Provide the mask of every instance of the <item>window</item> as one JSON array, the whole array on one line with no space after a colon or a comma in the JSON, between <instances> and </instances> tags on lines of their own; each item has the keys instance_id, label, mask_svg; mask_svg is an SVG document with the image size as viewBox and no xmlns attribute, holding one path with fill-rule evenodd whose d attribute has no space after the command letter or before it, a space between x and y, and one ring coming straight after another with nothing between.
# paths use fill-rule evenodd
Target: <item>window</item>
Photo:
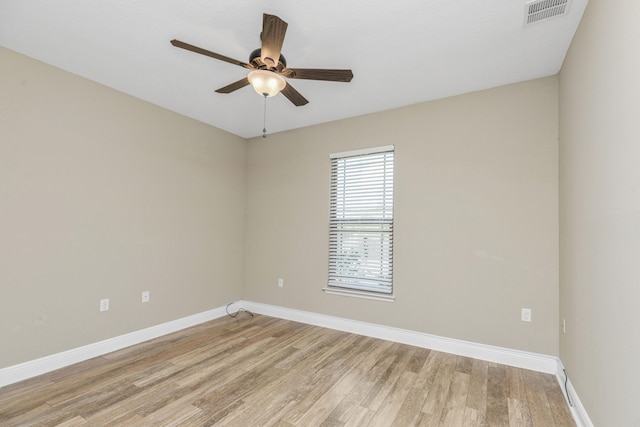
<instances>
[{"instance_id":1,"label":"window","mask_svg":"<svg viewBox=\"0 0 640 427\"><path fill-rule=\"evenodd\" d=\"M329 273L328 286L324 291L350 294L369 295L377 299L392 299L393 243L393 188L394 146L387 146L378 148L341 153L331 155L331 176L329 242Z\"/></svg>"}]
</instances>

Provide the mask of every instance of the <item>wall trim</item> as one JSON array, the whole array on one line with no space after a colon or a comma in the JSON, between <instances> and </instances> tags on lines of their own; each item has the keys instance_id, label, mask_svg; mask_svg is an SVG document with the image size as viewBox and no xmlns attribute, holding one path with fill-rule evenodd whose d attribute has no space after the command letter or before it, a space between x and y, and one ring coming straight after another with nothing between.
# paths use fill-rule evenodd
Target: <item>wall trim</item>
<instances>
[{"instance_id":1,"label":"wall trim","mask_svg":"<svg viewBox=\"0 0 640 427\"><path fill-rule=\"evenodd\" d=\"M465 341L397 328L260 303L245 301L234 302L230 311L235 311L241 308L259 314L371 337L488 361L555 375L560 385L568 405L568 401L564 391L564 366L559 358L552 356ZM228 315L225 306L214 309L73 349L0 369L0 387L11 384L140 343ZM567 387L573 406L569 406L578 427L594 427L573 386L569 379Z\"/></svg>"},{"instance_id":2,"label":"wall trim","mask_svg":"<svg viewBox=\"0 0 640 427\"><path fill-rule=\"evenodd\" d=\"M108 339L87 345L40 358L0 369L0 387L14 383L80 362L137 344L221 317L226 315L225 307L221 307L182 318Z\"/></svg>"},{"instance_id":3,"label":"wall trim","mask_svg":"<svg viewBox=\"0 0 640 427\"><path fill-rule=\"evenodd\" d=\"M565 388L565 375L564 371L565 367L560 359L558 361L558 369L556 373L557 378L568 406L578 427L595 427L580 400L570 380L567 381L566 391ZM572 405L570 405L566 394L568 391Z\"/></svg>"},{"instance_id":4,"label":"wall trim","mask_svg":"<svg viewBox=\"0 0 640 427\"><path fill-rule=\"evenodd\" d=\"M559 358L558 357L488 345L449 338L376 324L369 323L265 304L246 301L238 301L237 306L256 313L352 333L449 353L488 361L521 368L557 375Z\"/></svg>"}]
</instances>

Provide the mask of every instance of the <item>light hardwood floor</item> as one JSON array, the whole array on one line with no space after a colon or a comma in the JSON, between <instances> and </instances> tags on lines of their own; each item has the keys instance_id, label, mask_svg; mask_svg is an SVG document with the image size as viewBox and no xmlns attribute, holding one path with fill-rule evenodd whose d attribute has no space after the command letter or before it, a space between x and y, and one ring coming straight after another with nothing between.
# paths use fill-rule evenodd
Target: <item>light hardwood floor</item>
<instances>
[{"instance_id":1,"label":"light hardwood floor","mask_svg":"<svg viewBox=\"0 0 640 427\"><path fill-rule=\"evenodd\" d=\"M205 425L262 426L575 426L556 379L550 375L264 316L242 313L236 318L222 318L0 389L0 426L139 426L198 426Z\"/></svg>"}]
</instances>

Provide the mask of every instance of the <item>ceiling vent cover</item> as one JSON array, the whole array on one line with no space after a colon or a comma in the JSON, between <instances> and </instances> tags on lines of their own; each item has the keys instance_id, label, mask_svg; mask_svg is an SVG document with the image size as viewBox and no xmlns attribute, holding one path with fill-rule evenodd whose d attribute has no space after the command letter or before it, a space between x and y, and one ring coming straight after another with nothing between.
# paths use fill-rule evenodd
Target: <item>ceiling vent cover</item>
<instances>
[{"instance_id":1,"label":"ceiling vent cover","mask_svg":"<svg viewBox=\"0 0 640 427\"><path fill-rule=\"evenodd\" d=\"M554 17L564 15L568 12L570 0L536 0L525 4L525 20L524 24L525 26L550 19Z\"/></svg>"}]
</instances>

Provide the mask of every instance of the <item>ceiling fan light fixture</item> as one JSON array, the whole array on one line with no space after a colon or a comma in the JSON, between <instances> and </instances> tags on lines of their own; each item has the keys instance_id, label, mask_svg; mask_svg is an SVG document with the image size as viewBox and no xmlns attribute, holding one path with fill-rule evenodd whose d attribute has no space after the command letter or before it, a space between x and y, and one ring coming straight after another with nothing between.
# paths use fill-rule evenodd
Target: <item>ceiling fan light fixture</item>
<instances>
[{"instance_id":1,"label":"ceiling fan light fixture","mask_svg":"<svg viewBox=\"0 0 640 427\"><path fill-rule=\"evenodd\" d=\"M248 74L247 78L256 92L261 96L270 97L277 95L286 85L285 79L281 76L271 71L265 70L254 70Z\"/></svg>"}]
</instances>

